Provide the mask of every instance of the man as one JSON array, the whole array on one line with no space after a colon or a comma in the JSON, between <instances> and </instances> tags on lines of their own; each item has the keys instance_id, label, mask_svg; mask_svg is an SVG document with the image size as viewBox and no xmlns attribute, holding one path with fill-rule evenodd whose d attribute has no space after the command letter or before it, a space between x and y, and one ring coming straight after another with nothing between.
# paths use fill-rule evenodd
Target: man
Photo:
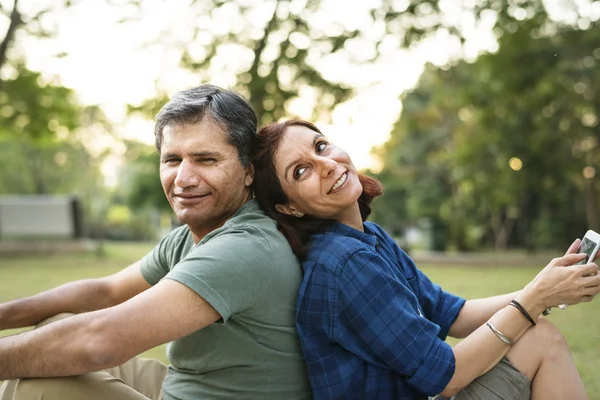
<instances>
[{"instance_id":1,"label":"man","mask_svg":"<svg viewBox=\"0 0 600 400\"><path fill-rule=\"evenodd\" d=\"M170 233L143 259L109 277L73 282L32 297L0 305L0 329L34 325L51 316L65 312L76 314L19 335L0 339L0 380L12 379L0 392L0 399L136 399L161 398L167 400L207 399L297 399L311 397L294 323L295 300L301 277L301 270L287 243L273 221L264 216L252 198L253 168L250 162L250 149L258 121L250 105L238 94L208 84L176 94L157 115L155 128L156 146L160 153L160 179L165 193L176 216L184 225ZM141 361L132 357L166 342L170 363L169 369L154 361Z\"/></svg>"}]
</instances>

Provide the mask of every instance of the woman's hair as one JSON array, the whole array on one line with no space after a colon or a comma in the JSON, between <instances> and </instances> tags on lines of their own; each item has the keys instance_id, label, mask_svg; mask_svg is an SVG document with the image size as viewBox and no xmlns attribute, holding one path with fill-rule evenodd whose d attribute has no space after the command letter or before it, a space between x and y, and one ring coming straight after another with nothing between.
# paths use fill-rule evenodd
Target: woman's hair
<instances>
[{"instance_id":1,"label":"woman's hair","mask_svg":"<svg viewBox=\"0 0 600 400\"><path fill-rule=\"evenodd\" d=\"M322 132L313 124L302 120L289 120L287 121L268 124L259 130L253 149L252 160L256 170L253 186L256 200L267 215L275 220L278 224L280 229L288 241L294 253L302 260L307 254L310 240L312 235L322 231L334 221L306 215L300 218L278 212L274 207L278 204L284 205L288 203L288 199L283 190L277 175L274 158L283 134L291 126L302 126L318 133ZM375 179L359 173L359 180L364 190L358 200L362 220L365 221L371 213L371 201L384 192L381 183Z\"/></svg>"}]
</instances>

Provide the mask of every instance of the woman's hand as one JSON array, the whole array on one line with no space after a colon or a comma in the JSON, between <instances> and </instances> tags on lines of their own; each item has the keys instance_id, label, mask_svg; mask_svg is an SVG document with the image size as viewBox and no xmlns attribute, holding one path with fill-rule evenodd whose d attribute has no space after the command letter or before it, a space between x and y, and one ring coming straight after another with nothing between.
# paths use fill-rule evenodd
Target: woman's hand
<instances>
[{"instance_id":1,"label":"woman's hand","mask_svg":"<svg viewBox=\"0 0 600 400\"><path fill-rule=\"evenodd\" d=\"M525 288L521 295L525 297L534 296L533 301L536 307L534 314L539 315L536 308L544 309L562 304L574 304L591 301L600 291L600 274L598 274L598 265L592 262L582 265L573 265L585 259L586 255L569 253L577 242L577 240L570 248L565 256L553 259Z\"/></svg>"}]
</instances>

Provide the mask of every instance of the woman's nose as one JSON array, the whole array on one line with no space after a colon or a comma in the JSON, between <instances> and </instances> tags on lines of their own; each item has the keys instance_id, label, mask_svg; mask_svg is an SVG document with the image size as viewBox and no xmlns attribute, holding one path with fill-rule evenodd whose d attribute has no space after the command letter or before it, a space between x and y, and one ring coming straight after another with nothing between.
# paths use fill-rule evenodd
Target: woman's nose
<instances>
[{"instance_id":1,"label":"woman's nose","mask_svg":"<svg viewBox=\"0 0 600 400\"><path fill-rule=\"evenodd\" d=\"M337 162L334 160L330 158L326 157L319 157L319 162L321 169L321 173L323 177L326 177L333 172L334 172L337 167Z\"/></svg>"}]
</instances>

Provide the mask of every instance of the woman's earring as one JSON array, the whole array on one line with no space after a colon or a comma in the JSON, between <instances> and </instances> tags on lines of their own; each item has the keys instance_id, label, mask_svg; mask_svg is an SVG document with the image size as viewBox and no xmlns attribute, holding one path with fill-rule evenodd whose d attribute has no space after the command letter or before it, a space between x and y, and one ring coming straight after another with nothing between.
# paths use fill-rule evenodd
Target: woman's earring
<instances>
[{"instance_id":1,"label":"woman's earring","mask_svg":"<svg viewBox=\"0 0 600 400\"><path fill-rule=\"evenodd\" d=\"M304 213L296 211L297 212L293 212L293 214L295 217L300 218L304 216Z\"/></svg>"}]
</instances>

